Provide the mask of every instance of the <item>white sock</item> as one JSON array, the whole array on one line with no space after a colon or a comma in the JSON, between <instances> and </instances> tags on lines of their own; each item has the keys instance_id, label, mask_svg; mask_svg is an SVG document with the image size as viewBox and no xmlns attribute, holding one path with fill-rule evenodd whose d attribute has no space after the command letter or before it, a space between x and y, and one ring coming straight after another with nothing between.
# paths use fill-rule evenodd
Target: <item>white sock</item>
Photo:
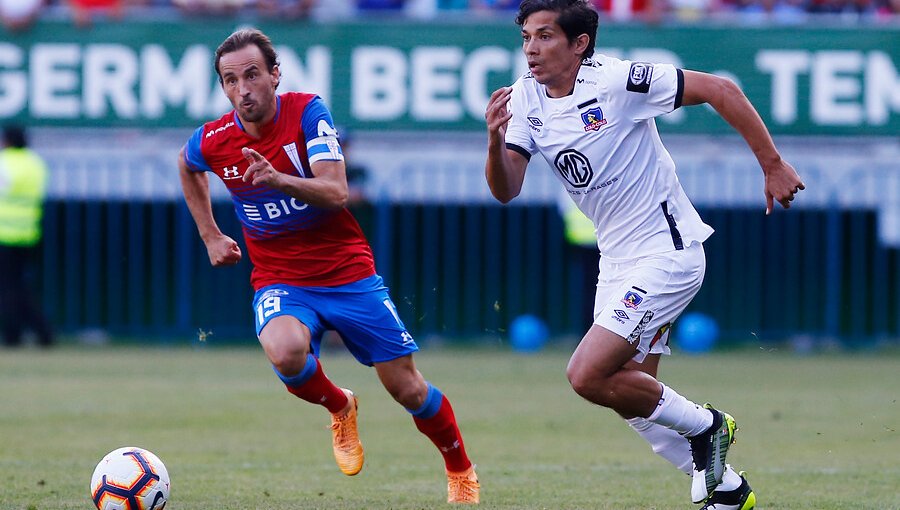
<instances>
[{"instance_id":1,"label":"white sock","mask_svg":"<svg viewBox=\"0 0 900 510\"><path fill-rule=\"evenodd\" d=\"M729 465L726 465L726 470L723 475L722 482L716 487L715 491L728 491L736 489L741 485L742 481L739 474Z\"/></svg>"},{"instance_id":2,"label":"white sock","mask_svg":"<svg viewBox=\"0 0 900 510\"><path fill-rule=\"evenodd\" d=\"M652 422L674 430L686 437L693 437L709 429L713 422L713 416L710 411L688 400L664 384L660 383L663 389L662 395L656 409L646 419Z\"/></svg>"},{"instance_id":3,"label":"white sock","mask_svg":"<svg viewBox=\"0 0 900 510\"><path fill-rule=\"evenodd\" d=\"M652 450L686 474L691 475L693 466L690 443L686 438L674 430L652 422L640 417L625 420L639 435L651 445Z\"/></svg>"}]
</instances>

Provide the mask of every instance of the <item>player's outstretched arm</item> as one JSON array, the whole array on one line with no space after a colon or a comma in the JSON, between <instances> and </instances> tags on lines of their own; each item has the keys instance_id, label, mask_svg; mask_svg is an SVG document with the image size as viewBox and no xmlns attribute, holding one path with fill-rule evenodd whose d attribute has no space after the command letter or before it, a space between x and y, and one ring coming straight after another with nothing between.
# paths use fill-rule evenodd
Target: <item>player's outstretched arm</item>
<instances>
[{"instance_id":1,"label":"player's outstretched arm","mask_svg":"<svg viewBox=\"0 0 900 510\"><path fill-rule=\"evenodd\" d=\"M207 249L210 261L213 266L233 265L241 260L241 250L235 241L221 232L214 218L212 211L207 173L203 172L191 172L186 163L183 149L178 158L179 173L184 197L191 214L197 226L199 234Z\"/></svg>"},{"instance_id":2,"label":"player's outstretched arm","mask_svg":"<svg viewBox=\"0 0 900 510\"><path fill-rule=\"evenodd\" d=\"M683 105L691 105L708 103L731 125L742 135L755 155L765 175L766 214L771 213L775 200L787 209L798 192L806 188L794 168L781 158L765 125L755 109L739 87L732 80L705 73L684 70L684 80Z\"/></svg>"},{"instance_id":3,"label":"player's outstretched arm","mask_svg":"<svg viewBox=\"0 0 900 510\"><path fill-rule=\"evenodd\" d=\"M321 208L340 208L346 206L349 196L349 187L347 182L344 162L335 160L320 160L311 164L311 168L314 178L305 178L285 174L276 170L266 158L253 149L243 147L243 154L250 164L243 177L244 182L250 182L254 185L265 185L278 189L302 202Z\"/></svg>"},{"instance_id":4,"label":"player's outstretched arm","mask_svg":"<svg viewBox=\"0 0 900 510\"><path fill-rule=\"evenodd\" d=\"M505 139L507 125L512 116L507 107L513 87L504 87L493 92L487 106L485 114L488 136L488 149L485 172L487 181L493 196L502 203L507 203L517 196L521 191L528 160L520 154L506 148Z\"/></svg>"}]
</instances>

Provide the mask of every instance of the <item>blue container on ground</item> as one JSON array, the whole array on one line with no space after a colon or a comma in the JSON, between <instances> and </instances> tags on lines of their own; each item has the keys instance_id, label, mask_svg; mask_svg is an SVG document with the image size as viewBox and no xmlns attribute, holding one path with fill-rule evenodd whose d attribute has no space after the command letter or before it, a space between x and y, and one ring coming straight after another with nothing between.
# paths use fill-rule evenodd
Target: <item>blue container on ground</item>
<instances>
[{"instance_id":1,"label":"blue container on ground","mask_svg":"<svg viewBox=\"0 0 900 510\"><path fill-rule=\"evenodd\" d=\"M518 352L531 353L540 351L547 342L549 335L549 330L546 324L543 320L536 316L528 314L517 316L510 324L509 333L510 342L514 350Z\"/></svg>"},{"instance_id":2,"label":"blue container on ground","mask_svg":"<svg viewBox=\"0 0 900 510\"><path fill-rule=\"evenodd\" d=\"M708 352L713 348L719 337L719 327L715 320L711 317L705 314L697 312L691 312L682 316L676 321L675 328L675 344L682 350L688 353L695 354L700 354Z\"/></svg>"}]
</instances>

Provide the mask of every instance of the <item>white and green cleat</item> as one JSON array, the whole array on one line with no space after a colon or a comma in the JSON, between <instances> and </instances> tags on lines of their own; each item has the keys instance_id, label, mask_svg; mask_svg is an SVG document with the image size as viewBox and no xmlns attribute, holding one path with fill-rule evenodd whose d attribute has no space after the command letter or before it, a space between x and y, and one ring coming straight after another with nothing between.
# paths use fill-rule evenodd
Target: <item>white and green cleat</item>
<instances>
[{"instance_id":1,"label":"white and green cleat","mask_svg":"<svg viewBox=\"0 0 900 510\"><path fill-rule=\"evenodd\" d=\"M740 472L741 484L738 488L728 491L723 491L715 490L700 510L753 510L756 505L756 496L744 475L744 472Z\"/></svg>"},{"instance_id":2,"label":"white and green cleat","mask_svg":"<svg viewBox=\"0 0 900 510\"><path fill-rule=\"evenodd\" d=\"M713 414L713 422L711 427L705 432L693 437L688 438L691 447L694 466L693 471L691 494L693 503L701 503L706 501L713 493L716 487L722 482L722 478L726 469L726 458L729 448L733 444L736 430L735 421L729 414L716 410L708 403L703 406Z\"/></svg>"}]
</instances>

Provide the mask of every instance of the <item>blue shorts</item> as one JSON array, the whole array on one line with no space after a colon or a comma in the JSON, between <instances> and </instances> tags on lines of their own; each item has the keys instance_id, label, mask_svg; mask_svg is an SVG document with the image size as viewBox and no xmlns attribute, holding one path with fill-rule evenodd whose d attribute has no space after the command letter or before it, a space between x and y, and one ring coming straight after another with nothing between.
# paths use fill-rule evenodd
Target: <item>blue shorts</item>
<instances>
[{"instance_id":1,"label":"blue shorts","mask_svg":"<svg viewBox=\"0 0 900 510\"><path fill-rule=\"evenodd\" d=\"M253 305L257 337L271 318L286 315L294 317L310 329L312 353L318 358L323 333L330 329L336 330L341 336L346 347L360 363L370 366L375 363L393 360L418 351L416 343L403 324L380 276L375 275L352 283L334 287L300 287L282 284L271 285L260 289L254 294Z\"/></svg>"}]
</instances>

